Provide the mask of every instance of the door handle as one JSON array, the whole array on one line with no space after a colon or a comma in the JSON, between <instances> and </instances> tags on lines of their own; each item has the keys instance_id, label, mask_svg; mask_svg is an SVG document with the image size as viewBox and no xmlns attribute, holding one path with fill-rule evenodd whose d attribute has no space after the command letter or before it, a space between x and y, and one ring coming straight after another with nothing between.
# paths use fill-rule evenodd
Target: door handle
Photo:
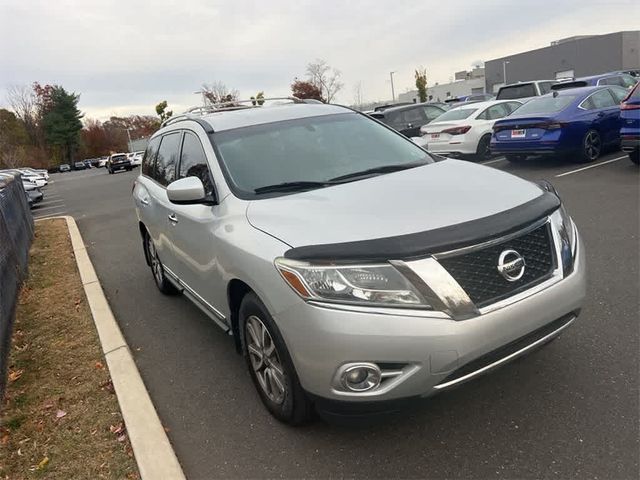
<instances>
[{"instance_id":1,"label":"door handle","mask_svg":"<svg viewBox=\"0 0 640 480\"><path fill-rule=\"evenodd\" d=\"M598 112L597 115L598 118L601 118L605 116L605 113L603 112Z\"/></svg>"},{"instance_id":2,"label":"door handle","mask_svg":"<svg viewBox=\"0 0 640 480\"><path fill-rule=\"evenodd\" d=\"M178 223L178 219L176 215L173 213L172 213L168 215L168 220L174 224Z\"/></svg>"},{"instance_id":3,"label":"door handle","mask_svg":"<svg viewBox=\"0 0 640 480\"><path fill-rule=\"evenodd\" d=\"M146 198L142 198L140 201L142 205L149 205L149 200Z\"/></svg>"}]
</instances>

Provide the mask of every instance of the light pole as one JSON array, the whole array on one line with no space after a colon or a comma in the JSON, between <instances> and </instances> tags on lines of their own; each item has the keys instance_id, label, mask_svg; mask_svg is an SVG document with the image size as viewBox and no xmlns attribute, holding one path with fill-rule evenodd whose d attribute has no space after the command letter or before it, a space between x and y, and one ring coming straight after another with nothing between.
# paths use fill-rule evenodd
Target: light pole
<instances>
[{"instance_id":1,"label":"light pole","mask_svg":"<svg viewBox=\"0 0 640 480\"><path fill-rule=\"evenodd\" d=\"M396 73L395 71L391 71L390 73L390 77L392 94L392 102L395 102L395 95L393 79L393 74Z\"/></svg>"},{"instance_id":2,"label":"light pole","mask_svg":"<svg viewBox=\"0 0 640 480\"><path fill-rule=\"evenodd\" d=\"M507 85L506 69L506 65L510 63L509 61L503 61L503 81L504 85Z\"/></svg>"}]
</instances>

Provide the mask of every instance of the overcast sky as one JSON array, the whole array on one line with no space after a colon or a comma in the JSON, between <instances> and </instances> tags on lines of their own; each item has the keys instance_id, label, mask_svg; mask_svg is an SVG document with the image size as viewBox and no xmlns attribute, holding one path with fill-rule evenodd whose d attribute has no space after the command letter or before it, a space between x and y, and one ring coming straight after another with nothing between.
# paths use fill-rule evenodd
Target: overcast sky
<instances>
[{"instance_id":1,"label":"overcast sky","mask_svg":"<svg viewBox=\"0 0 640 480\"><path fill-rule=\"evenodd\" d=\"M0 105L6 105L6 88L15 84L54 83L81 94L80 107L88 116L104 119L111 115L154 114L154 105L165 98L176 112L201 101L194 93L204 83L222 81L246 98L263 89L268 96L287 95L294 76L304 77L306 64L320 57L341 71L345 86L336 99L345 105L354 102L354 84L361 82L365 101L391 98L389 72L394 69L396 93L413 87L413 70L422 64L427 70L429 84L448 82L456 71L470 68L472 63L549 45L551 41L569 36L637 29L640 24L640 0L437 0L396 1L278 0L261 1L231 0L0 0Z\"/></svg>"}]
</instances>

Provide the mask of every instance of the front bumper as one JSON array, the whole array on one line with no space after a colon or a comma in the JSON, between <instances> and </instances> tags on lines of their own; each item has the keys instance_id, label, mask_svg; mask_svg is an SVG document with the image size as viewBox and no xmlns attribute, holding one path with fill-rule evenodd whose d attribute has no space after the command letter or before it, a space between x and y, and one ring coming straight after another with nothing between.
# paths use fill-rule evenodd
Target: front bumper
<instances>
[{"instance_id":1,"label":"front bumper","mask_svg":"<svg viewBox=\"0 0 640 480\"><path fill-rule=\"evenodd\" d=\"M415 397L426 397L476 376L464 376L479 369L481 374L527 352L524 344L500 357L489 358L503 347L513 345L534 332L547 328L550 334L546 341L558 334L550 325L560 319L577 316L586 295L585 255L579 236L573 273L539 292L508 305L462 321L430 315L416 316L395 312L388 314L353 311L302 303L279 313L276 320L280 325L303 388L314 398L322 402L361 403L364 408L378 402L387 402ZM348 362L372 362L383 365L402 366L403 374L372 391L361 393L346 392L335 388L335 373L338 368ZM491 359L474 369L472 362L482 361L486 358ZM451 383L451 379L461 378L456 372L464 372L462 380ZM470 373L460 369L472 365ZM530 343L538 341L541 337L533 339Z\"/></svg>"}]
</instances>

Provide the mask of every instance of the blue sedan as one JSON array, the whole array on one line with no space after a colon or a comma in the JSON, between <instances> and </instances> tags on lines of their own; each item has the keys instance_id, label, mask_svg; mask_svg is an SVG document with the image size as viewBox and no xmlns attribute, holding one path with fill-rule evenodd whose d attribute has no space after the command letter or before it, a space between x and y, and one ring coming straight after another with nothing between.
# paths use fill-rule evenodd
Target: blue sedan
<instances>
[{"instance_id":1,"label":"blue sedan","mask_svg":"<svg viewBox=\"0 0 640 480\"><path fill-rule=\"evenodd\" d=\"M620 104L629 91L619 86L599 86L562 89L533 99L521 106L508 117L497 121L494 125L490 148L492 153L504 155L509 161L520 162L533 155L571 155L578 163L591 162L598 158L606 146L619 146L621 121L620 116Z\"/></svg>"}]
</instances>

